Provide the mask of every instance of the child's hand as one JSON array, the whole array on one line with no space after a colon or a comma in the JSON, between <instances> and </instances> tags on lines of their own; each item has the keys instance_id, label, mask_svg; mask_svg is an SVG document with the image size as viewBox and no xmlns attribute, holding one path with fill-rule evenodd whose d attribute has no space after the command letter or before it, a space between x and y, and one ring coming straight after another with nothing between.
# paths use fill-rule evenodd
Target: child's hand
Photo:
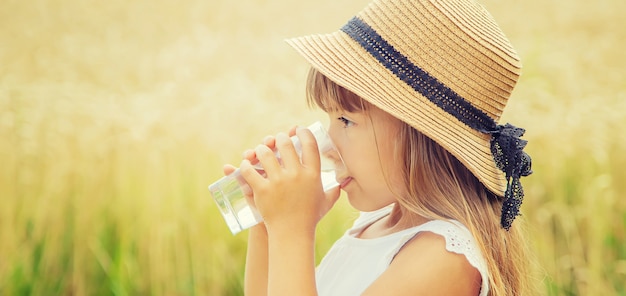
<instances>
[{"instance_id":1,"label":"child's hand","mask_svg":"<svg viewBox=\"0 0 626 296\"><path fill-rule=\"evenodd\" d=\"M253 167L251 157L245 157L240 167L242 175L254 193L254 201L268 228L285 228L290 231L313 230L319 221L335 203L339 196L338 187L327 194L323 192L320 174L320 159L315 139L308 129L298 129L295 133L299 138L302 145L302 162L300 159L288 135L280 132L275 138L266 138L265 143L270 145L259 145L254 150L254 158L258 160L264 168L266 176L262 175ZM278 150L281 156L282 165L274 155L273 146ZM293 128L290 134L294 133Z\"/></svg>"},{"instance_id":2,"label":"child's hand","mask_svg":"<svg viewBox=\"0 0 626 296\"><path fill-rule=\"evenodd\" d=\"M241 181L240 183L240 187L247 201L252 207L256 208L254 200L253 192L249 185L245 182ZM243 159L248 160L251 164L256 166L259 162L256 156L255 150L249 149L244 151L242 155ZM275 136L267 136L263 139L262 144L266 146L273 151L275 148ZM224 175L229 175L234 172L237 168L230 164L225 164L223 167L223 171ZM296 125L289 130L289 137L294 136L296 132Z\"/></svg>"},{"instance_id":3,"label":"child's hand","mask_svg":"<svg viewBox=\"0 0 626 296\"><path fill-rule=\"evenodd\" d=\"M248 202L251 206L256 208L254 201L253 194L252 190L248 184L244 182L240 182L240 187L242 191ZM243 158L247 160L252 164L255 165L259 162L253 149L249 149L243 152ZM275 147L275 140L273 136L268 136L264 138L262 144L273 150ZM223 171L224 175L229 175L234 172L237 168L231 164L227 164L223 166ZM295 128L296 127L292 128L293 133L295 133Z\"/></svg>"}]
</instances>

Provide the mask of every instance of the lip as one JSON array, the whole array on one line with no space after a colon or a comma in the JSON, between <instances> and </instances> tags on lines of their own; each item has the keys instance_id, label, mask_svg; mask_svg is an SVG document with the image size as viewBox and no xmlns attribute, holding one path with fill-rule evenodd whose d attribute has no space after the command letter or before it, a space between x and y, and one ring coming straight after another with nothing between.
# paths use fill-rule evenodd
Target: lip
<instances>
[{"instance_id":1,"label":"lip","mask_svg":"<svg viewBox=\"0 0 626 296\"><path fill-rule=\"evenodd\" d=\"M352 180L352 177L348 177L340 179L342 181L338 181L339 184L340 182L340 188L342 188L342 189L348 185Z\"/></svg>"}]
</instances>

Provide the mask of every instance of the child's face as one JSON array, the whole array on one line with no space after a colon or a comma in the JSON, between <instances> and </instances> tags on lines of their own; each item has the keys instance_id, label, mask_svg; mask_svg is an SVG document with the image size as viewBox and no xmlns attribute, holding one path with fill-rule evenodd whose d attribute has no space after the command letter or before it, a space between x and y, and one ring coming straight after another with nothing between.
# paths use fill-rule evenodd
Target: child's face
<instances>
[{"instance_id":1,"label":"child's face","mask_svg":"<svg viewBox=\"0 0 626 296\"><path fill-rule=\"evenodd\" d=\"M400 129L401 122L387 113L375 107L371 106L370 110L366 112L355 112L338 111L327 113L330 118L329 134L343 158L346 168L344 172L338 172L337 179L342 185L342 189L346 192L352 206L361 211L371 211L379 209L396 201L395 197L390 188L394 188L394 192L398 194L401 187L399 164L393 156L396 137Z\"/></svg>"}]
</instances>

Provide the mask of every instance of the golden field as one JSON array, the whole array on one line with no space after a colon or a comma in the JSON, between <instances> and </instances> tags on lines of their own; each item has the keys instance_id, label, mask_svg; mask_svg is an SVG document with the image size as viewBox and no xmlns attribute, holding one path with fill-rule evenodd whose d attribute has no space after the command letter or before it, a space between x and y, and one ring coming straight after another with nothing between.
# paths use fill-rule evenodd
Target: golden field
<instances>
[{"instance_id":1,"label":"golden field","mask_svg":"<svg viewBox=\"0 0 626 296\"><path fill-rule=\"evenodd\" d=\"M255 0L240 2L221 0L152 1L0 0L0 239L0 295L241 295L246 233L232 236L226 227L206 187L221 175L222 163L239 163L242 151L258 143L266 134L325 118L321 112L309 110L304 102L304 83L308 65L282 41L287 37L335 31L368 1L317 1ZM491 0L484 2L518 50L524 62L523 75L502 120L527 128L528 151L533 157L534 174L524 180L526 197L522 210L529 229L529 238L544 273L543 284L545 295L626 295L626 137L626 53L626 2L615 0L581 1ZM356 216L343 199L323 221L318 232L319 259Z\"/></svg>"}]
</instances>

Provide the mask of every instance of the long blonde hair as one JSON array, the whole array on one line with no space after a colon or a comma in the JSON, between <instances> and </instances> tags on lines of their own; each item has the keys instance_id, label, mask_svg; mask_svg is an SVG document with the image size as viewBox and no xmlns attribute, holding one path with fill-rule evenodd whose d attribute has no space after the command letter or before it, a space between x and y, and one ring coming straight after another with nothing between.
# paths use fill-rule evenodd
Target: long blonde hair
<instances>
[{"instance_id":1,"label":"long blonde hair","mask_svg":"<svg viewBox=\"0 0 626 296\"><path fill-rule=\"evenodd\" d=\"M523 220L518 218L509 231L504 230L499 224L502 205L502 198L491 192L461 163L441 146L406 123L402 123L396 143L396 151L397 163L403 164L402 171L404 189L403 194L397 194L397 201L404 210L429 219L454 219L466 226L475 238L488 267L490 288L489 295L495 296L514 295L536 295L536 282L532 276L533 259L523 232ZM307 97L310 106L317 106L324 110L368 111L370 104L351 92L335 83L311 67L307 83Z\"/></svg>"}]
</instances>

